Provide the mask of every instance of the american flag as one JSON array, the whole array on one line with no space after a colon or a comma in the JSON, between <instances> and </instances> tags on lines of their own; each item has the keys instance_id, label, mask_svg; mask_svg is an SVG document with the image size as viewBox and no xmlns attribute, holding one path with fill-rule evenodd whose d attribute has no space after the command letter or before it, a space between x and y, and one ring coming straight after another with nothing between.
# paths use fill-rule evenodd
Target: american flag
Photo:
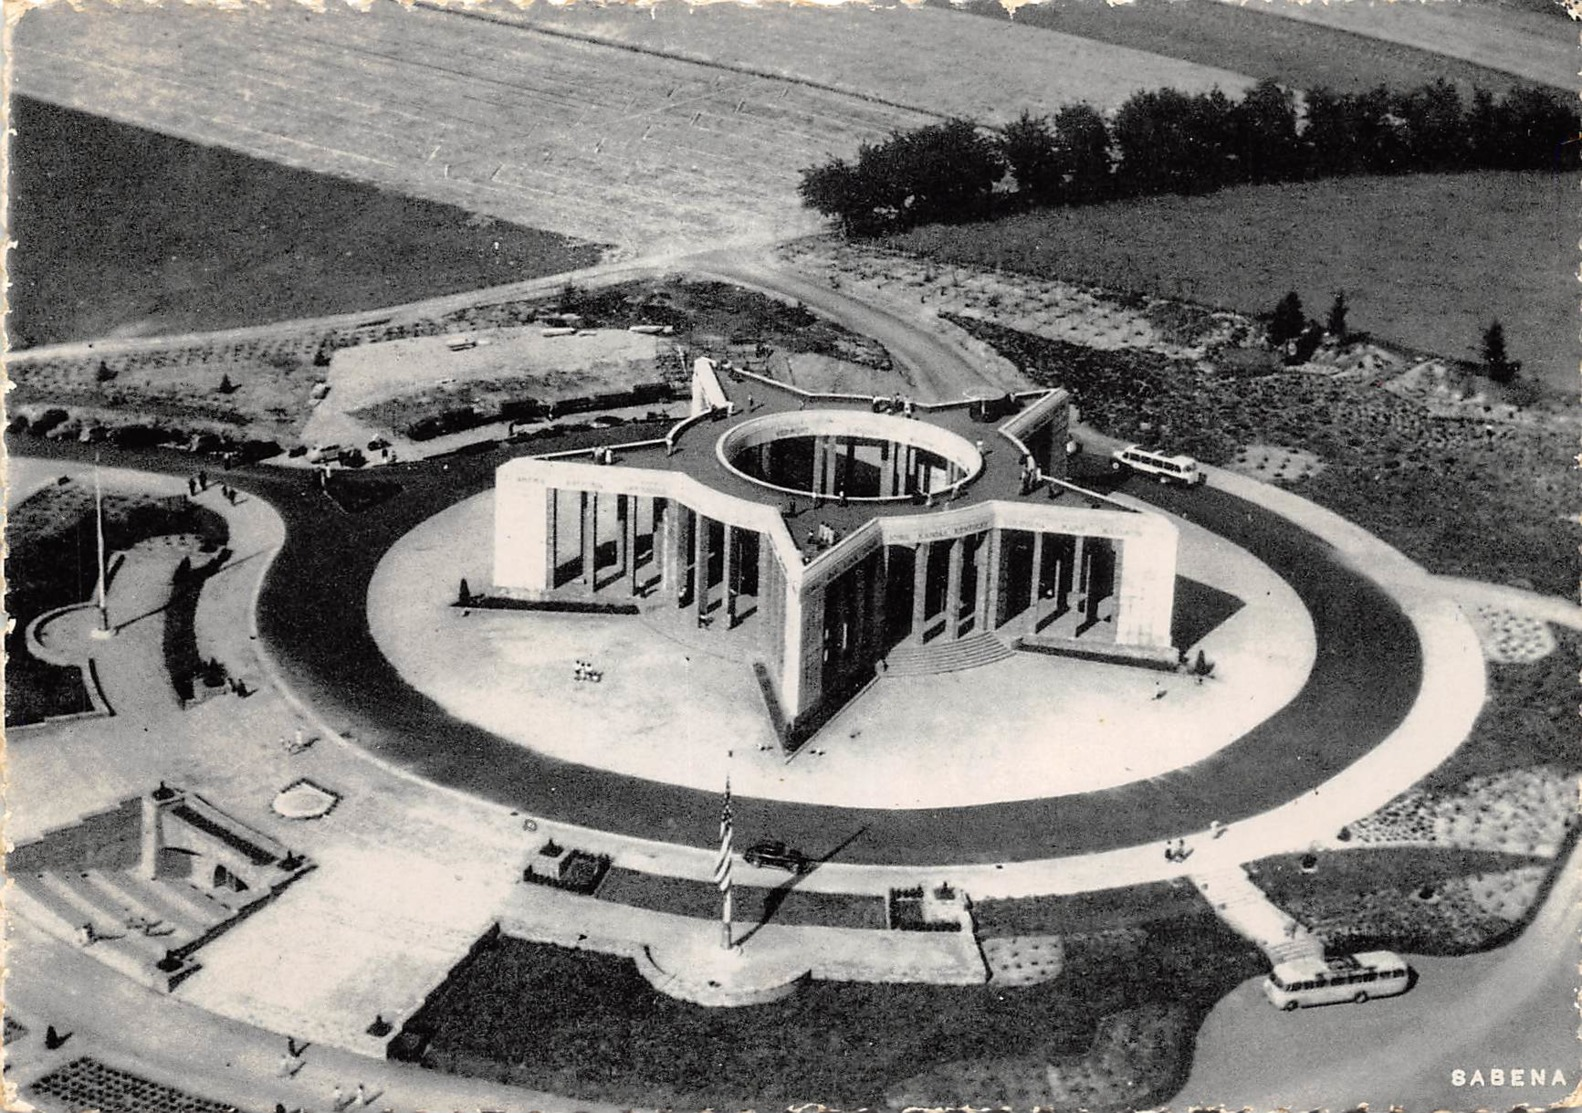
<instances>
[{"instance_id":1,"label":"american flag","mask_svg":"<svg viewBox=\"0 0 1582 1113\"><path fill-rule=\"evenodd\" d=\"M729 893L732 882L732 863L733 817L729 780L727 779L720 820L720 847L714 872L714 879L722 893Z\"/></svg>"}]
</instances>

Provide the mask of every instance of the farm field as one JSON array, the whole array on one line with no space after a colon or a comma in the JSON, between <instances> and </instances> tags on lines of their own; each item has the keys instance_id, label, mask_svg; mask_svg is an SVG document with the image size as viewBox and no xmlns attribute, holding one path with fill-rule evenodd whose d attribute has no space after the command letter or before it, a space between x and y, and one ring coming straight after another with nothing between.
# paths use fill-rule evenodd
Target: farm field
<instances>
[{"instance_id":1,"label":"farm field","mask_svg":"<svg viewBox=\"0 0 1582 1113\"><path fill-rule=\"evenodd\" d=\"M1000 268L1228 308L1250 314L1268 312L1283 291L1296 289L1309 315L1321 318L1336 291L1345 291L1351 328L1452 359L1475 359L1483 328L1495 317L1502 321L1513 357L1525 362L1524 374L1559 392L1575 385L1574 208L1569 181L1536 174L1480 173L1327 180L1297 185L1240 188L1197 198L1161 197L1121 204L1034 212L984 224L926 227L884 240L884 246L937 261Z\"/></svg>"},{"instance_id":2,"label":"farm field","mask_svg":"<svg viewBox=\"0 0 1582 1113\"><path fill-rule=\"evenodd\" d=\"M355 178L398 193L453 204L477 213L647 254L799 233L819 224L794 203L798 169L932 119L923 113L793 83L546 35L505 23L435 10L377 3L365 15L336 4L317 14L298 7L219 12L192 6L34 10L16 27L15 88L29 96L292 166Z\"/></svg>"},{"instance_id":3,"label":"farm field","mask_svg":"<svg viewBox=\"0 0 1582 1113\"><path fill-rule=\"evenodd\" d=\"M1225 56L1217 66L1184 60L1163 49L1156 53L1052 30L1033 34L940 8L841 6L821 7L662 4L653 6L576 4L560 6L540 5L514 12L502 7L488 18L592 38L609 43L771 73L793 81L808 81L945 116L965 116L991 125L1009 122L1024 108L1047 114L1070 102L1086 101L1106 111L1116 108L1137 90L1171 86L1186 92L1205 92L1217 86L1232 95L1253 84Z\"/></svg>"},{"instance_id":4,"label":"farm field","mask_svg":"<svg viewBox=\"0 0 1582 1113\"><path fill-rule=\"evenodd\" d=\"M1518 82L1514 73L1434 51L1430 46L1355 33L1353 28L1295 18L1283 21L1265 8L1290 8L1295 4L1180 3L1175 0L1139 0L1123 5L1105 5L1083 0L1050 0L1022 5L1009 18L998 0L976 0L966 9L979 16L1011 21L1027 30L1058 32L1177 58L1201 65L1233 69L1257 79L1268 78L1296 88L1324 87L1353 93L1382 85L1416 87L1442 77L1468 91L1477 84L1499 93ZM1514 12L1512 22L1526 29L1534 13ZM1541 17L1550 34L1565 34L1550 16ZM1551 75L1546 84L1564 85ZM1415 16L1425 5L1412 5Z\"/></svg>"},{"instance_id":5,"label":"farm field","mask_svg":"<svg viewBox=\"0 0 1582 1113\"><path fill-rule=\"evenodd\" d=\"M1262 1L1245 4L1247 10L1272 19L1282 19L1338 30L1411 47L1512 74L1528 82L1575 91L1577 35L1560 4L1544 10L1500 4L1466 2L1450 3L1294 3ZM1239 5L1242 0L1220 0Z\"/></svg>"},{"instance_id":6,"label":"farm field","mask_svg":"<svg viewBox=\"0 0 1582 1113\"><path fill-rule=\"evenodd\" d=\"M362 183L277 165L220 148L207 147L20 96L12 104L12 233L21 245L10 254L10 338L16 348L113 336L179 333L355 311L561 272L598 261L600 249L551 233L476 217L456 207L399 196Z\"/></svg>"}]
</instances>

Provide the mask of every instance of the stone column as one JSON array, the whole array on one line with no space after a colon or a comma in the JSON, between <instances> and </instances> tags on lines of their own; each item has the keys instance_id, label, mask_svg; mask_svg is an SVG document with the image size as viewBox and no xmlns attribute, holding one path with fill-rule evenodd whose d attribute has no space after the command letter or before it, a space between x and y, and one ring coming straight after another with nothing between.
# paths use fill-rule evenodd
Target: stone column
<instances>
[{"instance_id":1,"label":"stone column","mask_svg":"<svg viewBox=\"0 0 1582 1113\"><path fill-rule=\"evenodd\" d=\"M141 802L140 855L137 875L144 880L153 881L157 879L158 862L163 843L162 836L162 806L152 793L143 796Z\"/></svg>"},{"instance_id":2,"label":"stone column","mask_svg":"<svg viewBox=\"0 0 1582 1113\"><path fill-rule=\"evenodd\" d=\"M722 584L726 629L732 629L736 623L737 595L735 579L737 574L736 529L732 526L726 523L723 527Z\"/></svg>"},{"instance_id":3,"label":"stone column","mask_svg":"<svg viewBox=\"0 0 1582 1113\"><path fill-rule=\"evenodd\" d=\"M552 591L557 585L559 529L558 498L558 488L548 487L546 493L546 537L545 586Z\"/></svg>"},{"instance_id":4,"label":"stone column","mask_svg":"<svg viewBox=\"0 0 1582 1113\"><path fill-rule=\"evenodd\" d=\"M956 640L959 634L960 620L962 611L960 598L964 552L964 538L957 537L950 542L945 608L946 627L945 636L946 640Z\"/></svg>"},{"instance_id":5,"label":"stone column","mask_svg":"<svg viewBox=\"0 0 1582 1113\"><path fill-rule=\"evenodd\" d=\"M997 528L992 528L985 533L979 577L980 616L976 627L982 632L992 632L998 624L1002 553L1002 531Z\"/></svg>"},{"instance_id":6,"label":"stone column","mask_svg":"<svg viewBox=\"0 0 1582 1113\"><path fill-rule=\"evenodd\" d=\"M639 519L643 500L641 496L628 496L628 524L629 536L627 546L628 557L626 570L629 583L629 594L635 597L639 590L638 561L637 553L639 533Z\"/></svg>"},{"instance_id":7,"label":"stone column","mask_svg":"<svg viewBox=\"0 0 1582 1113\"><path fill-rule=\"evenodd\" d=\"M973 633L983 633L988 627L987 609L990 590L990 577L992 569L992 539L994 535L992 529L978 536L974 551L975 587L973 605L974 620Z\"/></svg>"},{"instance_id":8,"label":"stone column","mask_svg":"<svg viewBox=\"0 0 1582 1113\"><path fill-rule=\"evenodd\" d=\"M687 535L692 511L674 499L667 501L665 509L666 557L668 564L666 571L666 584L677 607L682 607L687 596Z\"/></svg>"},{"instance_id":9,"label":"stone column","mask_svg":"<svg viewBox=\"0 0 1582 1113\"><path fill-rule=\"evenodd\" d=\"M1036 634L1041 614L1041 599L1044 534L1040 531L1035 531L1033 535L1032 567L1030 578L1030 604L1028 612L1029 618L1027 630L1029 634Z\"/></svg>"},{"instance_id":10,"label":"stone column","mask_svg":"<svg viewBox=\"0 0 1582 1113\"><path fill-rule=\"evenodd\" d=\"M914 548L914 567L912 620L909 641L917 645L923 644L926 618L927 582L930 542L920 542Z\"/></svg>"},{"instance_id":11,"label":"stone column","mask_svg":"<svg viewBox=\"0 0 1582 1113\"><path fill-rule=\"evenodd\" d=\"M630 517L629 496L617 493L615 506L616 526L616 558L617 580L630 573L629 564L631 560L633 547L629 534L630 530Z\"/></svg>"},{"instance_id":12,"label":"stone column","mask_svg":"<svg viewBox=\"0 0 1582 1113\"><path fill-rule=\"evenodd\" d=\"M701 626L708 608L709 520L700 514L695 514L693 543L694 561L693 575L694 599L698 621Z\"/></svg>"},{"instance_id":13,"label":"stone column","mask_svg":"<svg viewBox=\"0 0 1582 1113\"><path fill-rule=\"evenodd\" d=\"M591 591L596 588L597 534L597 492L581 491L581 511L582 515L581 538L582 567L581 578L584 585Z\"/></svg>"}]
</instances>

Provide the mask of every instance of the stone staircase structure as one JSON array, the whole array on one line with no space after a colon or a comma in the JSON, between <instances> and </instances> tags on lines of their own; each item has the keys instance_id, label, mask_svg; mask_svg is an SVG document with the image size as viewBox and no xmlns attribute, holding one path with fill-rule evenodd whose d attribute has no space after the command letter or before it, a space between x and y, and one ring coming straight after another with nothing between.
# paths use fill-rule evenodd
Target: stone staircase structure
<instances>
[{"instance_id":1,"label":"stone staircase structure","mask_svg":"<svg viewBox=\"0 0 1582 1113\"><path fill-rule=\"evenodd\" d=\"M886 676L914 676L959 671L994 663L1014 656L1014 651L997 635L984 631L951 641L939 639L921 646L905 645L893 649L886 658Z\"/></svg>"},{"instance_id":2,"label":"stone staircase structure","mask_svg":"<svg viewBox=\"0 0 1582 1113\"><path fill-rule=\"evenodd\" d=\"M1228 927L1260 948L1272 965L1304 958L1323 959L1324 942L1269 899L1240 866L1193 873L1190 880Z\"/></svg>"}]
</instances>

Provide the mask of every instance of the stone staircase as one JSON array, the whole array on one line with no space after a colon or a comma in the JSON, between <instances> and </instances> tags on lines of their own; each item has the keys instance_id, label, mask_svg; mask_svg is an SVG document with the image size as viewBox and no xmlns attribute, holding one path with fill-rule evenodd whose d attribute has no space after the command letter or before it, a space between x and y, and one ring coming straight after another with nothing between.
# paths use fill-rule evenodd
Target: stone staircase
<instances>
[{"instance_id":1,"label":"stone staircase","mask_svg":"<svg viewBox=\"0 0 1582 1113\"><path fill-rule=\"evenodd\" d=\"M984 632L951 641L939 639L921 646L901 645L892 650L886 658L888 676L917 676L965 670L1001 661L1014 655L1014 651L995 634Z\"/></svg>"},{"instance_id":2,"label":"stone staircase","mask_svg":"<svg viewBox=\"0 0 1582 1113\"><path fill-rule=\"evenodd\" d=\"M91 945L93 954L112 967L142 979L168 951L185 946L236 915L233 911L180 879L149 882L128 871L98 870L82 872L27 873L14 877L15 884L34 904L57 920L57 930L74 932L84 924L92 924L96 942Z\"/></svg>"},{"instance_id":3,"label":"stone staircase","mask_svg":"<svg viewBox=\"0 0 1582 1113\"><path fill-rule=\"evenodd\" d=\"M1193 873L1190 880L1224 922L1233 930L1259 947L1272 964L1307 958L1323 959L1324 942L1270 900L1239 865L1231 868Z\"/></svg>"}]
</instances>

